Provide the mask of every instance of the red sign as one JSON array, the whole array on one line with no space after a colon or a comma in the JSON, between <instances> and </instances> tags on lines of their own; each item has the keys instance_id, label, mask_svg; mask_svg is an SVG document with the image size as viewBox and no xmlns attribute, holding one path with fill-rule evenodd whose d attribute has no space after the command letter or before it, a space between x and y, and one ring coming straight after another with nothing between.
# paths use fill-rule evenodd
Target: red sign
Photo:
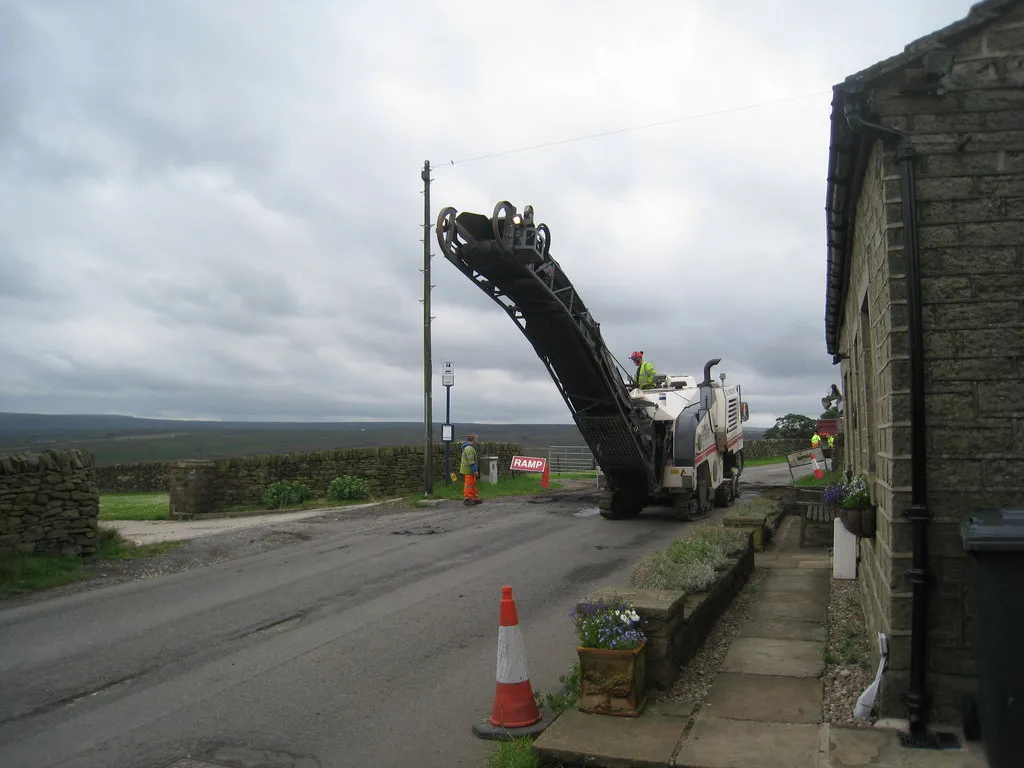
<instances>
[{"instance_id":1,"label":"red sign","mask_svg":"<svg viewBox=\"0 0 1024 768\"><path fill-rule=\"evenodd\" d=\"M513 456L510 467L511 471L536 472L544 472L547 466L547 460L543 458L517 456Z\"/></svg>"}]
</instances>

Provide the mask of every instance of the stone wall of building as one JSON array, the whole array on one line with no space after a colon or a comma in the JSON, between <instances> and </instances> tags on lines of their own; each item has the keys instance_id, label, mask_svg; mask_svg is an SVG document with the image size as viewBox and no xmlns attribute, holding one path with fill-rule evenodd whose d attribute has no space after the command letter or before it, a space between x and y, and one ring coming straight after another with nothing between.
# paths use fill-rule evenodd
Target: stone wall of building
<instances>
[{"instance_id":1,"label":"stone wall of building","mask_svg":"<svg viewBox=\"0 0 1024 768\"><path fill-rule=\"evenodd\" d=\"M101 493L142 492L156 493L168 491L168 462L155 462L153 463L139 463L104 465L96 467L97 485Z\"/></svg>"},{"instance_id":2,"label":"stone wall of building","mask_svg":"<svg viewBox=\"0 0 1024 768\"><path fill-rule=\"evenodd\" d=\"M976 687L972 626L974 601L959 532L960 523L974 508L1020 506L1024 499L1024 157L1024 11L1020 9L956 45L954 71L942 81L946 92L934 95L900 93L896 84L876 90L872 103L884 124L909 132L919 153L917 191L924 314L928 506L933 517L929 526L929 567L936 584L930 596L928 662L932 717L941 722L959 723L961 694ZM901 515L910 502L909 385L901 205L898 170L892 148L875 145L858 212L858 244L844 327L844 344L849 345L863 325L857 319L867 273L873 277L867 300L874 358L864 355L855 343L843 370L849 405L857 402L861 423L847 419L851 438L848 453L855 471L872 471L879 500L878 536L874 542L861 541L861 566L871 629L890 633L891 663L880 704L883 716L901 716L899 697L909 683L911 587L906 577L912 550L909 525ZM872 410L874 424L862 420Z\"/></svg>"},{"instance_id":3,"label":"stone wall of building","mask_svg":"<svg viewBox=\"0 0 1024 768\"><path fill-rule=\"evenodd\" d=\"M424 466L423 448L417 446L350 449L293 454L266 455L205 461L197 460L172 463L169 468L171 518L187 518L196 515L219 513L234 508L258 506L269 485L282 480L300 480L318 493L323 493L333 478L348 475L360 477L367 481L371 495L378 497L415 492L423 488ZM499 477L508 475L511 457L522 450L519 445L507 443L479 443L478 456L499 456ZM435 485L444 482L444 446L436 446L433 461ZM458 472L459 452L457 446L452 447L452 470Z\"/></svg>"},{"instance_id":4,"label":"stone wall of building","mask_svg":"<svg viewBox=\"0 0 1024 768\"><path fill-rule=\"evenodd\" d=\"M80 555L93 553L96 549L98 525L99 499L91 454L74 449L69 451L0 455L0 554Z\"/></svg>"}]
</instances>

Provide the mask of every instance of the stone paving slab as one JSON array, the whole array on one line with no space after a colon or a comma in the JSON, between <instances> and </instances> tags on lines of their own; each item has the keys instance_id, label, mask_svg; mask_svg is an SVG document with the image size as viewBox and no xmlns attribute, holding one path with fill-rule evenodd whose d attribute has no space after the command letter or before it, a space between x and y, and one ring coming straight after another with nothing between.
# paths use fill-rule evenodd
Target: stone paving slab
<instances>
[{"instance_id":1,"label":"stone paving slab","mask_svg":"<svg viewBox=\"0 0 1024 768\"><path fill-rule=\"evenodd\" d=\"M827 628L818 622L797 621L790 619L782 619L766 618L744 623L737 632L737 637L816 641L824 643L827 639Z\"/></svg>"},{"instance_id":2,"label":"stone paving slab","mask_svg":"<svg viewBox=\"0 0 1024 768\"><path fill-rule=\"evenodd\" d=\"M820 724L822 711L822 684L820 679L741 674L719 673L716 677L702 709L702 715L737 720L754 720L764 722L802 723Z\"/></svg>"},{"instance_id":3,"label":"stone paving slab","mask_svg":"<svg viewBox=\"0 0 1024 768\"><path fill-rule=\"evenodd\" d=\"M634 718L587 714L574 710L565 711L534 743L535 751L543 756L572 765L584 763L595 768L643 768L668 766L689 721L687 717L680 717L652 714L645 710L641 716Z\"/></svg>"},{"instance_id":4,"label":"stone paving slab","mask_svg":"<svg viewBox=\"0 0 1024 768\"><path fill-rule=\"evenodd\" d=\"M746 638L736 637L724 658L720 671L741 674L815 678L820 677L824 670L824 644L820 642L797 640L783 640L763 638Z\"/></svg>"},{"instance_id":5,"label":"stone paving slab","mask_svg":"<svg viewBox=\"0 0 1024 768\"><path fill-rule=\"evenodd\" d=\"M801 574L796 576L780 575L781 568L768 573L761 588L765 592L785 592L818 595L829 595L829 581L825 578ZM816 574L825 572L812 572ZM786 573L791 572L787 568Z\"/></svg>"},{"instance_id":6,"label":"stone paving slab","mask_svg":"<svg viewBox=\"0 0 1024 768\"><path fill-rule=\"evenodd\" d=\"M696 722L688 738L682 745L673 765L688 768L815 768L818 759L820 726L807 724L766 723L701 716Z\"/></svg>"},{"instance_id":7,"label":"stone paving slab","mask_svg":"<svg viewBox=\"0 0 1024 768\"><path fill-rule=\"evenodd\" d=\"M828 751L827 768L868 768L971 768L989 768L981 743L961 741L962 748L942 750L904 748L900 743L898 731L882 728L858 729L825 726Z\"/></svg>"},{"instance_id":8,"label":"stone paving slab","mask_svg":"<svg viewBox=\"0 0 1024 768\"><path fill-rule=\"evenodd\" d=\"M827 616L828 594L809 594L786 592L775 592L766 589L758 595L748 615L748 620L755 621L772 619L777 620L790 620L814 622L824 624Z\"/></svg>"}]
</instances>

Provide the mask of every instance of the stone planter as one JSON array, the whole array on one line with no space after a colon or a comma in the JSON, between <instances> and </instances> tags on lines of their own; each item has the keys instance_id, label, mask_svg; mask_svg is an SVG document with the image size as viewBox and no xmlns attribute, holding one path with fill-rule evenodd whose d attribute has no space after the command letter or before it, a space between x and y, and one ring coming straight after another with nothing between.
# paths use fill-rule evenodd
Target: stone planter
<instances>
[{"instance_id":1,"label":"stone planter","mask_svg":"<svg viewBox=\"0 0 1024 768\"><path fill-rule=\"evenodd\" d=\"M621 598L633 606L642 618L641 627L647 637L644 663L646 668L646 690L666 691L671 689L677 679L681 668L695 656L712 630L719 616L727 609L735 595L741 590L754 570L754 549L751 535L744 549L728 560L718 571L716 580L705 592L689 595L671 590L649 590L626 587L602 587L591 596L589 600Z\"/></svg>"},{"instance_id":2,"label":"stone planter","mask_svg":"<svg viewBox=\"0 0 1024 768\"><path fill-rule=\"evenodd\" d=\"M580 697L579 710L586 713L633 717L639 716L646 701L645 670L646 641L636 649L625 650L598 649L577 647L580 666Z\"/></svg>"},{"instance_id":3,"label":"stone planter","mask_svg":"<svg viewBox=\"0 0 1024 768\"><path fill-rule=\"evenodd\" d=\"M861 538L874 539L876 530L876 507L873 505L864 507L839 507L837 513L847 531Z\"/></svg>"},{"instance_id":4,"label":"stone planter","mask_svg":"<svg viewBox=\"0 0 1024 768\"><path fill-rule=\"evenodd\" d=\"M754 549L757 551L763 551L767 537L768 515L758 516L760 517L735 515L733 516L727 516L722 519L723 526L729 528L742 528L747 529L751 532Z\"/></svg>"}]
</instances>

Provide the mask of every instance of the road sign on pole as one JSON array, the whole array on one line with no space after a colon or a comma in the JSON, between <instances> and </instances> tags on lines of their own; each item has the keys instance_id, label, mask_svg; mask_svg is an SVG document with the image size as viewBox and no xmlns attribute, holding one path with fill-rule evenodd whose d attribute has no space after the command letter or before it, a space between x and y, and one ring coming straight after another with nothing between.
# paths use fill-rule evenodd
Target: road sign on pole
<instances>
[{"instance_id":1,"label":"road sign on pole","mask_svg":"<svg viewBox=\"0 0 1024 768\"><path fill-rule=\"evenodd\" d=\"M443 362L442 383L446 390L446 410L445 423L442 427L442 437L445 447L445 485L451 485L451 444L453 440L453 426L451 422L451 389L454 385L454 364L451 360Z\"/></svg>"},{"instance_id":2,"label":"road sign on pole","mask_svg":"<svg viewBox=\"0 0 1024 768\"><path fill-rule=\"evenodd\" d=\"M454 386L454 363L449 361L443 362L442 385L446 387L450 387Z\"/></svg>"}]
</instances>

